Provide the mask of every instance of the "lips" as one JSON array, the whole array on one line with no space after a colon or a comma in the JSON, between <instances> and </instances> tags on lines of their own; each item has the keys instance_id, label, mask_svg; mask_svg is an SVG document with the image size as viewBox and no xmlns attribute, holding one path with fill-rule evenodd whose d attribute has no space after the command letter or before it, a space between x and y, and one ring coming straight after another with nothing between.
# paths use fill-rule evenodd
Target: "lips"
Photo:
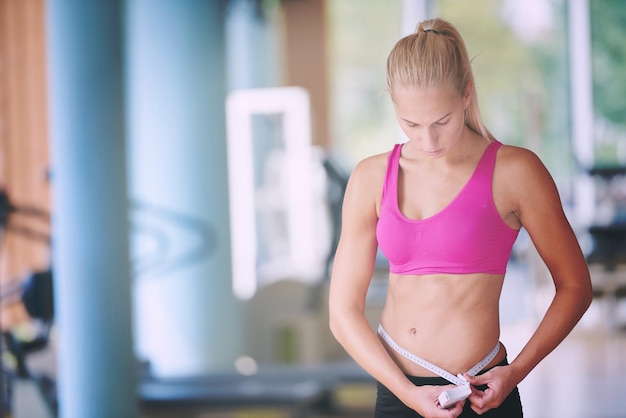
<instances>
[{"instance_id":1,"label":"lips","mask_svg":"<svg viewBox=\"0 0 626 418\"><path fill-rule=\"evenodd\" d=\"M439 149L430 151L426 150L423 150L424 153L428 155L434 156L440 154L442 151L442 149Z\"/></svg>"}]
</instances>

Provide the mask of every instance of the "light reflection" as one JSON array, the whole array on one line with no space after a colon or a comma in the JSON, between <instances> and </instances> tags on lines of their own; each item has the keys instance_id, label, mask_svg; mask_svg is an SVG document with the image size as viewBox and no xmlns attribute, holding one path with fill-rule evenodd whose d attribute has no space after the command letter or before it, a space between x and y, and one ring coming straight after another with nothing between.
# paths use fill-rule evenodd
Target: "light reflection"
<instances>
[{"instance_id":1,"label":"light reflection","mask_svg":"<svg viewBox=\"0 0 626 418\"><path fill-rule=\"evenodd\" d=\"M250 376L255 375L258 371L258 365L255 359L249 356L243 356L236 359L234 366L238 373L245 376Z\"/></svg>"}]
</instances>

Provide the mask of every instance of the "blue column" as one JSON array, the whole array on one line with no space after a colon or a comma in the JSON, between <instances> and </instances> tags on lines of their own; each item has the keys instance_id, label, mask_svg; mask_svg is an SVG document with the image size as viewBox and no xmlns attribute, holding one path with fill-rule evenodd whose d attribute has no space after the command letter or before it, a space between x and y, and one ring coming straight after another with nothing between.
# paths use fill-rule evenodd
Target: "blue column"
<instances>
[{"instance_id":1,"label":"blue column","mask_svg":"<svg viewBox=\"0 0 626 418\"><path fill-rule=\"evenodd\" d=\"M153 372L160 377L189 376L233 368L235 359L243 354L242 305L233 295L231 280L225 124L225 105L226 83L224 43L224 2L187 0L135 0L128 3L127 26L127 78L129 89L129 127L130 195L133 202L133 252L139 269L135 286L136 349L141 358L149 361Z\"/></svg>"},{"instance_id":2,"label":"blue column","mask_svg":"<svg viewBox=\"0 0 626 418\"><path fill-rule=\"evenodd\" d=\"M229 70L227 75L228 91L250 88L274 87L282 84L280 49L282 32L280 27L273 22L274 17L280 14L280 3L263 5L263 12L258 11L259 6L257 0L229 0L228 5L225 24L226 42L226 64Z\"/></svg>"},{"instance_id":3,"label":"blue column","mask_svg":"<svg viewBox=\"0 0 626 418\"><path fill-rule=\"evenodd\" d=\"M132 418L138 415L136 396L136 365L132 350L130 275L127 210L122 43L121 37L122 9L120 1L49 0L47 6L50 123L51 129L53 209L53 263L55 276L56 319L58 327L58 368L60 415L65 418L118 417Z\"/></svg>"},{"instance_id":4,"label":"blue column","mask_svg":"<svg viewBox=\"0 0 626 418\"><path fill-rule=\"evenodd\" d=\"M579 163L580 168L575 178L575 186L573 190L575 202L574 207L577 225L581 230L585 230L596 221L596 193L594 180L586 171L594 165L595 158L594 139L594 118L592 64L590 17L589 0L569 0L567 4L570 80L571 102L570 100L572 142L575 158Z\"/></svg>"}]
</instances>

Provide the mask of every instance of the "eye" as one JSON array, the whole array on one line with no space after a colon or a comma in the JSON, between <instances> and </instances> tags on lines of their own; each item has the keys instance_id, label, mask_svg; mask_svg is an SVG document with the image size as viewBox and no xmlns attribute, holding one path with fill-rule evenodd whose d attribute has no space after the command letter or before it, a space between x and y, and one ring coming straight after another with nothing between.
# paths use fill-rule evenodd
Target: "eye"
<instances>
[{"instance_id":1,"label":"eye","mask_svg":"<svg viewBox=\"0 0 626 418\"><path fill-rule=\"evenodd\" d=\"M418 125L414 123L411 123L407 122L406 125L407 127L412 128L416 127Z\"/></svg>"},{"instance_id":2,"label":"eye","mask_svg":"<svg viewBox=\"0 0 626 418\"><path fill-rule=\"evenodd\" d=\"M448 120L436 122L437 125L442 126L446 125L449 121L451 119L446 119Z\"/></svg>"}]
</instances>

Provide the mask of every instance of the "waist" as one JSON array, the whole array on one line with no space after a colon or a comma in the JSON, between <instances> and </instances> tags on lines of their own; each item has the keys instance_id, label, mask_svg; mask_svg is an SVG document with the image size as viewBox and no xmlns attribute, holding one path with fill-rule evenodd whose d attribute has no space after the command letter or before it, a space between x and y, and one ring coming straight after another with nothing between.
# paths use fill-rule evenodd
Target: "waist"
<instances>
[{"instance_id":1,"label":"waist","mask_svg":"<svg viewBox=\"0 0 626 418\"><path fill-rule=\"evenodd\" d=\"M411 382L417 386L441 386L448 385L451 383L449 381L441 377L437 376L432 376L428 377L405 375ZM494 367L505 366L509 364L506 357L500 361L492 365L485 367L478 375L485 373ZM485 386L477 387L477 389L484 390L488 387Z\"/></svg>"},{"instance_id":2,"label":"waist","mask_svg":"<svg viewBox=\"0 0 626 418\"><path fill-rule=\"evenodd\" d=\"M506 359L506 350L503 344L498 341L488 350L478 354L471 352L458 352L455 359L440 359L436 360L423 357L409 350L396 342L387 332L381 324L378 329L378 334L391 357L394 359L402 371L407 375L422 377L432 377L437 376L457 385L462 383L456 376L465 373L472 375L476 375L485 370L494 367Z\"/></svg>"},{"instance_id":3,"label":"waist","mask_svg":"<svg viewBox=\"0 0 626 418\"><path fill-rule=\"evenodd\" d=\"M461 374L466 373L471 376L475 376L487 367L494 363L498 357L500 350L500 342L497 343L492 350L470 368L456 374L448 371L429 361L410 352L397 344L385 330L380 324L378 328L378 333L387 346L391 348L396 352L406 359L432 373L445 379L449 382L459 386L467 383Z\"/></svg>"}]
</instances>

